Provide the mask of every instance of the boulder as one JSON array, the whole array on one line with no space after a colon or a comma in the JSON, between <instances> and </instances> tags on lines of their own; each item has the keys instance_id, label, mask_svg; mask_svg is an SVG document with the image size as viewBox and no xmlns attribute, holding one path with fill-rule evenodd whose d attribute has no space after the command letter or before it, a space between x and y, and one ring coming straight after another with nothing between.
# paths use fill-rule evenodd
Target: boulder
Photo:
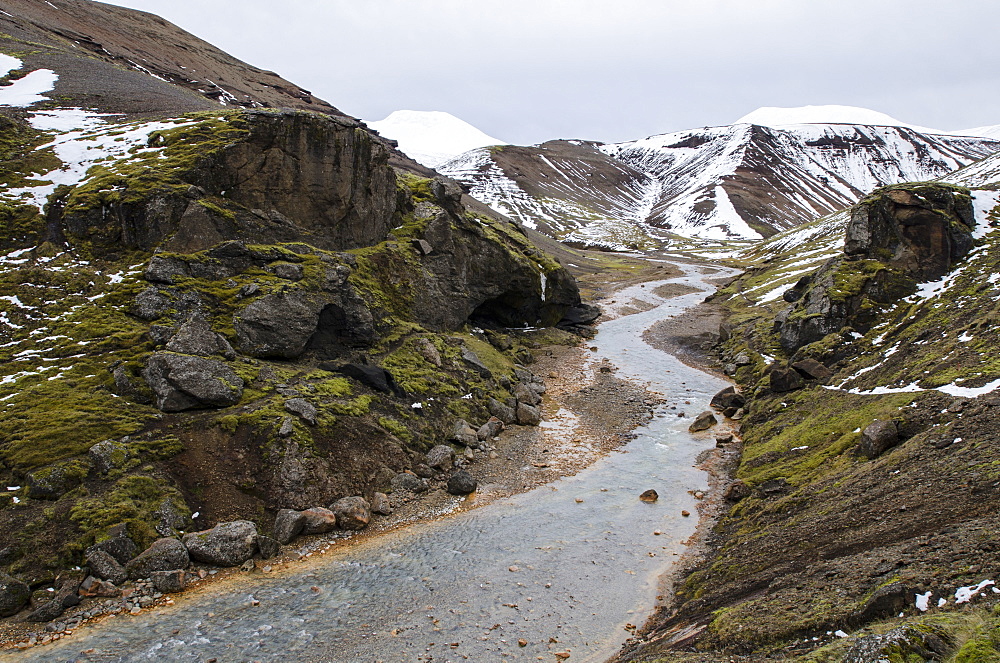
<instances>
[{"instance_id":1,"label":"boulder","mask_svg":"<svg viewBox=\"0 0 1000 663\"><path fill-rule=\"evenodd\" d=\"M184 590L186 586L187 576L186 571L177 569L179 570L160 571L152 572L150 576L153 586L158 592L165 593L176 593Z\"/></svg>"},{"instance_id":2,"label":"boulder","mask_svg":"<svg viewBox=\"0 0 1000 663\"><path fill-rule=\"evenodd\" d=\"M524 403L528 405L535 406L541 402L541 396L533 389L529 383L519 382L513 387L513 394L516 400L520 403Z\"/></svg>"},{"instance_id":3,"label":"boulder","mask_svg":"<svg viewBox=\"0 0 1000 663\"><path fill-rule=\"evenodd\" d=\"M150 357L144 371L144 377L155 395L156 405L162 411L173 412L196 408L225 407L236 404L242 397L244 382L228 365L220 361L194 356L163 352L157 352Z\"/></svg>"},{"instance_id":4,"label":"boulder","mask_svg":"<svg viewBox=\"0 0 1000 663\"><path fill-rule=\"evenodd\" d=\"M698 432L707 430L719 422L711 411L705 411L698 415L689 427L689 432Z\"/></svg>"},{"instance_id":5,"label":"boulder","mask_svg":"<svg viewBox=\"0 0 1000 663\"><path fill-rule=\"evenodd\" d=\"M349 530L361 530L367 527L371 519L371 511L369 503L361 496L352 496L339 499L329 507L336 517L337 526L342 529Z\"/></svg>"},{"instance_id":6,"label":"boulder","mask_svg":"<svg viewBox=\"0 0 1000 663\"><path fill-rule=\"evenodd\" d=\"M477 487L477 482L466 470L458 470L449 478L446 489L448 493L455 495L465 495L474 492Z\"/></svg>"},{"instance_id":7,"label":"boulder","mask_svg":"<svg viewBox=\"0 0 1000 663\"><path fill-rule=\"evenodd\" d=\"M288 400L284 404L285 410L300 417L304 421L314 427L317 423L318 410L314 405L303 398L293 398Z\"/></svg>"},{"instance_id":8,"label":"boulder","mask_svg":"<svg viewBox=\"0 0 1000 663\"><path fill-rule=\"evenodd\" d=\"M102 580L92 575L86 577L78 589L78 594L82 597L115 597L121 595L121 591L113 582L106 580Z\"/></svg>"},{"instance_id":9,"label":"boulder","mask_svg":"<svg viewBox=\"0 0 1000 663\"><path fill-rule=\"evenodd\" d=\"M113 469L120 468L128 458L128 450L124 444L111 440L104 440L92 446L88 451L88 459L96 471L102 474L106 474Z\"/></svg>"},{"instance_id":10,"label":"boulder","mask_svg":"<svg viewBox=\"0 0 1000 663\"><path fill-rule=\"evenodd\" d=\"M397 473L391 481L391 486L394 491L406 491L416 493L424 492L428 490L428 486L426 482L418 477L414 474L407 472Z\"/></svg>"},{"instance_id":11,"label":"boulder","mask_svg":"<svg viewBox=\"0 0 1000 663\"><path fill-rule=\"evenodd\" d=\"M381 367L361 364L349 363L332 369L337 372L354 379L375 390L384 393L391 393L401 397L406 396L405 391L396 382L391 373Z\"/></svg>"},{"instance_id":12,"label":"boulder","mask_svg":"<svg viewBox=\"0 0 1000 663\"><path fill-rule=\"evenodd\" d=\"M255 300L234 315L233 321L239 348L245 354L256 357L294 359L304 352L318 325L322 305L304 293L295 291L271 294Z\"/></svg>"},{"instance_id":13,"label":"boulder","mask_svg":"<svg viewBox=\"0 0 1000 663\"><path fill-rule=\"evenodd\" d=\"M146 578L156 571L169 571L188 568L190 561L188 550L178 539L164 537L155 541L148 548L126 564L125 568L129 578L134 579Z\"/></svg>"},{"instance_id":14,"label":"boulder","mask_svg":"<svg viewBox=\"0 0 1000 663\"><path fill-rule=\"evenodd\" d=\"M455 442L464 446L479 447L479 438L476 430L468 422L463 419L459 419L454 423L451 438Z\"/></svg>"},{"instance_id":15,"label":"boulder","mask_svg":"<svg viewBox=\"0 0 1000 663\"><path fill-rule=\"evenodd\" d=\"M815 359L810 358L806 358L801 360L795 361L790 365L805 377L824 382L830 379L833 375L833 371Z\"/></svg>"},{"instance_id":16,"label":"boulder","mask_svg":"<svg viewBox=\"0 0 1000 663\"><path fill-rule=\"evenodd\" d=\"M209 323L202 315L196 313L189 316L166 345L166 350L177 353L207 357L218 354L230 359L235 357L235 352L227 340L220 334L213 332Z\"/></svg>"},{"instance_id":17,"label":"boulder","mask_svg":"<svg viewBox=\"0 0 1000 663\"><path fill-rule=\"evenodd\" d=\"M891 421L875 420L863 430L857 447L860 454L870 459L874 459L899 442L897 423Z\"/></svg>"},{"instance_id":18,"label":"boulder","mask_svg":"<svg viewBox=\"0 0 1000 663\"><path fill-rule=\"evenodd\" d=\"M302 513L298 511L290 509L280 509L276 515L273 530L273 538L283 545L287 544L291 541L303 531L307 517Z\"/></svg>"},{"instance_id":19,"label":"boulder","mask_svg":"<svg viewBox=\"0 0 1000 663\"><path fill-rule=\"evenodd\" d=\"M486 441L498 436L504 430L504 423L498 417L492 416L484 425L480 427L476 434L481 441Z\"/></svg>"},{"instance_id":20,"label":"boulder","mask_svg":"<svg viewBox=\"0 0 1000 663\"><path fill-rule=\"evenodd\" d=\"M736 390L735 386L729 386L716 394L710 402L710 406L719 410L725 410L731 408L738 408L743 406L746 401L745 397Z\"/></svg>"},{"instance_id":21,"label":"boulder","mask_svg":"<svg viewBox=\"0 0 1000 663\"><path fill-rule=\"evenodd\" d=\"M71 467L65 464L46 467L26 475L27 495L33 499L56 499L81 483L83 477Z\"/></svg>"},{"instance_id":22,"label":"boulder","mask_svg":"<svg viewBox=\"0 0 1000 663\"><path fill-rule=\"evenodd\" d=\"M523 403L518 403L516 411L517 415L517 423L521 425L538 426L542 420L541 411L539 408Z\"/></svg>"},{"instance_id":23,"label":"boulder","mask_svg":"<svg viewBox=\"0 0 1000 663\"><path fill-rule=\"evenodd\" d=\"M440 367L442 364L442 360L438 350L431 341L425 338L420 338L414 344L417 351L421 356L436 367Z\"/></svg>"},{"instance_id":24,"label":"boulder","mask_svg":"<svg viewBox=\"0 0 1000 663\"><path fill-rule=\"evenodd\" d=\"M876 620L893 617L910 607L914 593L908 586L900 582L894 582L877 589L859 610L853 613L849 619L853 627L859 627Z\"/></svg>"},{"instance_id":25,"label":"boulder","mask_svg":"<svg viewBox=\"0 0 1000 663\"><path fill-rule=\"evenodd\" d=\"M178 258L158 256L153 256L150 261L144 273L145 281L168 284L174 284L175 279L188 276L188 268L186 262Z\"/></svg>"},{"instance_id":26,"label":"boulder","mask_svg":"<svg viewBox=\"0 0 1000 663\"><path fill-rule=\"evenodd\" d=\"M336 529L337 524L335 514L328 509L321 507L313 507L300 512L304 517L302 533L307 535L328 533Z\"/></svg>"},{"instance_id":27,"label":"boulder","mask_svg":"<svg viewBox=\"0 0 1000 663\"><path fill-rule=\"evenodd\" d=\"M752 361L748 353L744 352L740 352L734 359L733 363L738 367L749 366L752 362Z\"/></svg>"},{"instance_id":28,"label":"boulder","mask_svg":"<svg viewBox=\"0 0 1000 663\"><path fill-rule=\"evenodd\" d=\"M27 584L16 579L4 573L0 572L0 617L7 617L15 614L21 610L27 603L31 595L31 589Z\"/></svg>"},{"instance_id":29,"label":"boulder","mask_svg":"<svg viewBox=\"0 0 1000 663\"><path fill-rule=\"evenodd\" d=\"M129 310L129 314L146 321L150 321L155 320L163 316L171 307L171 302L170 298L155 287L151 286L140 292L136 297L135 301Z\"/></svg>"},{"instance_id":30,"label":"boulder","mask_svg":"<svg viewBox=\"0 0 1000 663\"><path fill-rule=\"evenodd\" d=\"M118 562L113 556L103 550L97 549L87 555L87 565L91 573L99 578L107 580L116 585L122 584L128 579L128 575L123 565Z\"/></svg>"},{"instance_id":31,"label":"boulder","mask_svg":"<svg viewBox=\"0 0 1000 663\"><path fill-rule=\"evenodd\" d=\"M127 527L122 523L111 528L108 538L98 542L87 548L85 553L88 557L96 551L100 550L109 554L122 566L138 555L140 551L135 543L127 534Z\"/></svg>"},{"instance_id":32,"label":"boulder","mask_svg":"<svg viewBox=\"0 0 1000 663\"><path fill-rule=\"evenodd\" d=\"M444 445L435 445L426 455L426 463L429 467L443 470L447 470L451 468L454 458L454 451L450 446Z\"/></svg>"},{"instance_id":33,"label":"boulder","mask_svg":"<svg viewBox=\"0 0 1000 663\"><path fill-rule=\"evenodd\" d=\"M461 349L461 358L466 365L471 368L482 377L488 379L492 378L492 373L488 367L482 362L476 353L464 345Z\"/></svg>"},{"instance_id":34,"label":"boulder","mask_svg":"<svg viewBox=\"0 0 1000 663\"><path fill-rule=\"evenodd\" d=\"M302 265L288 262L276 262L267 266L267 271L279 278L294 281L300 281L304 276L304 269Z\"/></svg>"},{"instance_id":35,"label":"boulder","mask_svg":"<svg viewBox=\"0 0 1000 663\"><path fill-rule=\"evenodd\" d=\"M253 522L242 520L220 523L208 530L189 533L183 536L182 541L187 548L191 559L200 562L222 567L238 566L253 556L256 550L257 529Z\"/></svg>"},{"instance_id":36,"label":"boulder","mask_svg":"<svg viewBox=\"0 0 1000 663\"><path fill-rule=\"evenodd\" d=\"M798 372L791 368L776 366L770 370L769 378L771 391L775 393L783 393L793 391L802 388L804 382Z\"/></svg>"},{"instance_id":37,"label":"boulder","mask_svg":"<svg viewBox=\"0 0 1000 663\"><path fill-rule=\"evenodd\" d=\"M749 497L752 491L743 481L737 480L728 486L724 494L724 499L731 502L738 502L747 497Z\"/></svg>"},{"instance_id":38,"label":"boulder","mask_svg":"<svg viewBox=\"0 0 1000 663\"><path fill-rule=\"evenodd\" d=\"M413 468L413 472L419 477L425 479L429 479L435 477L436 471L429 466L424 463L416 463Z\"/></svg>"},{"instance_id":39,"label":"boulder","mask_svg":"<svg viewBox=\"0 0 1000 663\"><path fill-rule=\"evenodd\" d=\"M517 423L517 417L515 409L510 407L494 398L490 398L488 402L488 409L493 417L497 418L506 425Z\"/></svg>"},{"instance_id":40,"label":"boulder","mask_svg":"<svg viewBox=\"0 0 1000 663\"><path fill-rule=\"evenodd\" d=\"M281 545L276 539L263 535L258 535L256 541L257 549L262 559L269 559L277 556L280 552Z\"/></svg>"},{"instance_id":41,"label":"boulder","mask_svg":"<svg viewBox=\"0 0 1000 663\"><path fill-rule=\"evenodd\" d=\"M60 575L56 580L57 590L51 600L39 606L26 617L26 621L33 622L44 622L51 621L57 618L68 608L79 604L81 600L78 591L85 578L82 571L72 571Z\"/></svg>"},{"instance_id":42,"label":"boulder","mask_svg":"<svg viewBox=\"0 0 1000 663\"><path fill-rule=\"evenodd\" d=\"M385 516L391 515L392 509L390 501L387 495L381 492L377 492L372 495L371 506L372 513Z\"/></svg>"},{"instance_id":43,"label":"boulder","mask_svg":"<svg viewBox=\"0 0 1000 663\"><path fill-rule=\"evenodd\" d=\"M416 248L418 252L421 256L425 256L429 255L433 252L433 248L430 243L423 239L412 239L411 244Z\"/></svg>"}]
</instances>

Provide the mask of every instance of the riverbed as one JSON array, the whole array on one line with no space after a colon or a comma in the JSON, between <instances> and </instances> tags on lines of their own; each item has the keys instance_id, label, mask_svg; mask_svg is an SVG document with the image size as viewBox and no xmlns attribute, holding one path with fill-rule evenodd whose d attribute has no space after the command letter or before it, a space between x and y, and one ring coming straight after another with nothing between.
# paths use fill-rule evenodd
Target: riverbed
<instances>
[{"instance_id":1,"label":"riverbed","mask_svg":"<svg viewBox=\"0 0 1000 663\"><path fill-rule=\"evenodd\" d=\"M383 662L544 660L603 661L612 655L656 606L659 578L670 570L697 526L697 492L708 490L708 478L695 461L702 452L715 446L715 430L691 435L688 424L727 383L641 341L643 332L658 321L693 307L715 288L707 281L729 273L717 268L680 263L681 277L639 285L617 292L609 313L628 304L628 313L602 323L590 344L592 366L614 364L618 377L646 384L666 400L631 442L581 472L507 499L364 539L280 572L243 574L177 596L174 604L135 615L120 615L47 646L5 655L28 661L131 661L162 660ZM650 504L637 498L646 489L656 489L660 500ZM690 285L693 290L660 287L672 284Z\"/></svg>"}]
</instances>

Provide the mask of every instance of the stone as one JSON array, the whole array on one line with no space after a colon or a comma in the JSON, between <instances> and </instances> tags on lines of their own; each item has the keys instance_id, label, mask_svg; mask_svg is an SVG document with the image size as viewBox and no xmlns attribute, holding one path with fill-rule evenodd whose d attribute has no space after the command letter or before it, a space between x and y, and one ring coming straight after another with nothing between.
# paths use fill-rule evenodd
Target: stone
<instances>
[{"instance_id":1,"label":"stone","mask_svg":"<svg viewBox=\"0 0 1000 663\"><path fill-rule=\"evenodd\" d=\"M278 262L267 265L267 271L279 278L294 281L298 281L302 279L304 275L304 269L302 265L286 262Z\"/></svg>"},{"instance_id":2,"label":"stone","mask_svg":"<svg viewBox=\"0 0 1000 663\"><path fill-rule=\"evenodd\" d=\"M92 446L88 451L88 458L91 464L96 471L102 474L107 474L110 470L121 467L128 458L128 451L125 445L112 440L104 440Z\"/></svg>"},{"instance_id":3,"label":"stone","mask_svg":"<svg viewBox=\"0 0 1000 663\"><path fill-rule=\"evenodd\" d=\"M31 595L30 587L25 583L18 580L4 573L0 572L0 617L7 617L15 614L21 610L28 602Z\"/></svg>"},{"instance_id":4,"label":"stone","mask_svg":"<svg viewBox=\"0 0 1000 663\"><path fill-rule=\"evenodd\" d=\"M413 344L419 354L425 359L436 367L440 367L442 364L442 360L438 350L431 341L425 338L420 338Z\"/></svg>"},{"instance_id":5,"label":"stone","mask_svg":"<svg viewBox=\"0 0 1000 663\"><path fill-rule=\"evenodd\" d=\"M893 617L910 607L914 593L908 586L900 582L894 582L877 589L859 610L851 614L848 621L856 628L876 620Z\"/></svg>"},{"instance_id":6,"label":"stone","mask_svg":"<svg viewBox=\"0 0 1000 663\"><path fill-rule=\"evenodd\" d=\"M541 412L539 408L523 403L518 403L516 411L517 415L517 423L521 425L536 426L540 424L542 420Z\"/></svg>"},{"instance_id":7,"label":"stone","mask_svg":"<svg viewBox=\"0 0 1000 663\"><path fill-rule=\"evenodd\" d=\"M262 559L269 559L277 556L280 552L281 545L276 539L263 535L258 535L256 541L258 551Z\"/></svg>"},{"instance_id":8,"label":"stone","mask_svg":"<svg viewBox=\"0 0 1000 663\"><path fill-rule=\"evenodd\" d=\"M726 434L716 435L716 446L724 446L731 443L735 437L730 433L724 433Z\"/></svg>"},{"instance_id":9,"label":"stone","mask_svg":"<svg viewBox=\"0 0 1000 663\"><path fill-rule=\"evenodd\" d=\"M798 372L793 369L785 367L775 367L770 370L769 378L771 391L775 393L783 393L793 391L802 388L804 383Z\"/></svg>"},{"instance_id":10,"label":"stone","mask_svg":"<svg viewBox=\"0 0 1000 663\"><path fill-rule=\"evenodd\" d=\"M272 532L274 539L283 545L287 544L291 541L303 531L307 517L302 513L298 511L290 509L282 509L277 512Z\"/></svg>"},{"instance_id":11,"label":"stone","mask_svg":"<svg viewBox=\"0 0 1000 663\"><path fill-rule=\"evenodd\" d=\"M813 358L806 358L801 360L793 362L791 366L806 378L814 379L821 382L825 382L833 376L833 371Z\"/></svg>"},{"instance_id":12,"label":"stone","mask_svg":"<svg viewBox=\"0 0 1000 663\"><path fill-rule=\"evenodd\" d=\"M517 423L517 419L516 410L491 397L488 402L488 409L492 415L500 420L506 425Z\"/></svg>"},{"instance_id":13,"label":"stone","mask_svg":"<svg viewBox=\"0 0 1000 663\"><path fill-rule=\"evenodd\" d=\"M185 569L190 565L190 557L187 549L181 541L173 538L164 537L155 541L148 548L126 564L125 568L129 578L134 580L149 577L152 572Z\"/></svg>"},{"instance_id":14,"label":"stone","mask_svg":"<svg viewBox=\"0 0 1000 663\"><path fill-rule=\"evenodd\" d=\"M101 579L107 580L116 585L124 583L128 578L125 568L121 563L106 551L97 549L87 555L87 565L91 573Z\"/></svg>"},{"instance_id":15,"label":"stone","mask_svg":"<svg viewBox=\"0 0 1000 663\"><path fill-rule=\"evenodd\" d=\"M476 480L465 470L457 470L448 480L446 489L449 494L456 495L465 495L474 492L478 485Z\"/></svg>"},{"instance_id":16,"label":"stone","mask_svg":"<svg viewBox=\"0 0 1000 663\"><path fill-rule=\"evenodd\" d=\"M239 348L245 354L255 357L293 359L301 356L318 326L322 305L301 292L269 294L253 301L234 315L233 321Z\"/></svg>"},{"instance_id":17,"label":"stone","mask_svg":"<svg viewBox=\"0 0 1000 663\"><path fill-rule=\"evenodd\" d=\"M454 451L450 446L444 445L435 445L426 455L426 463L429 467L442 470L447 470L451 468L454 458Z\"/></svg>"},{"instance_id":18,"label":"stone","mask_svg":"<svg viewBox=\"0 0 1000 663\"><path fill-rule=\"evenodd\" d=\"M737 480L728 486L724 494L724 499L731 502L737 502L750 496L752 490L743 481Z\"/></svg>"},{"instance_id":19,"label":"stone","mask_svg":"<svg viewBox=\"0 0 1000 663\"><path fill-rule=\"evenodd\" d=\"M954 645L949 643L932 629L922 628L907 624L879 634L865 635L857 637L842 659L842 663L867 663L891 660L890 656L900 660L942 661L954 651Z\"/></svg>"},{"instance_id":20,"label":"stone","mask_svg":"<svg viewBox=\"0 0 1000 663\"><path fill-rule=\"evenodd\" d=\"M504 430L504 422L497 417L493 416L477 431L477 435L480 441L486 441L498 436Z\"/></svg>"},{"instance_id":21,"label":"stone","mask_svg":"<svg viewBox=\"0 0 1000 663\"><path fill-rule=\"evenodd\" d=\"M741 407L745 404L746 400L744 396L738 392L734 386L729 386L717 393L712 399L710 403L711 407L721 410L726 410L730 408L737 408Z\"/></svg>"},{"instance_id":22,"label":"stone","mask_svg":"<svg viewBox=\"0 0 1000 663\"><path fill-rule=\"evenodd\" d=\"M413 472L419 477L425 479L429 479L434 477L437 472L425 463L417 463L413 468Z\"/></svg>"},{"instance_id":23,"label":"stone","mask_svg":"<svg viewBox=\"0 0 1000 663\"><path fill-rule=\"evenodd\" d=\"M294 398L287 400L284 404L285 410L296 415L311 426L315 426L317 423L318 410L315 406L303 398Z\"/></svg>"},{"instance_id":24,"label":"stone","mask_svg":"<svg viewBox=\"0 0 1000 663\"><path fill-rule=\"evenodd\" d=\"M291 436L294 432L294 420L290 417L284 417L278 431L278 436L283 439Z\"/></svg>"},{"instance_id":25,"label":"stone","mask_svg":"<svg viewBox=\"0 0 1000 663\"><path fill-rule=\"evenodd\" d=\"M129 311L130 314L140 319L147 321L155 320L163 316L171 307L171 302L170 298L155 287L148 287L139 293Z\"/></svg>"},{"instance_id":26,"label":"stone","mask_svg":"<svg viewBox=\"0 0 1000 663\"><path fill-rule=\"evenodd\" d=\"M83 478L73 467L62 464L45 467L27 474L25 478L28 498L36 499L56 499L81 483Z\"/></svg>"},{"instance_id":27,"label":"stone","mask_svg":"<svg viewBox=\"0 0 1000 663\"><path fill-rule=\"evenodd\" d=\"M748 366L752 363L751 359L748 353L744 352L740 352L734 359L733 363L738 367Z\"/></svg>"},{"instance_id":28,"label":"stone","mask_svg":"<svg viewBox=\"0 0 1000 663\"><path fill-rule=\"evenodd\" d=\"M597 305L581 303L574 306L568 307L564 313L562 319L558 322L556 326L562 329L570 328L583 325L591 325L601 316L602 310Z\"/></svg>"},{"instance_id":29,"label":"stone","mask_svg":"<svg viewBox=\"0 0 1000 663\"><path fill-rule=\"evenodd\" d=\"M121 590L112 582L108 580L103 580L91 575L86 577L78 589L78 594L82 597L115 597L121 595Z\"/></svg>"},{"instance_id":30,"label":"stone","mask_svg":"<svg viewBox=\"0 0 1000 663\"><path fill-rule=\"evenodd\" d=\"M110 529L108 538L97 542L86 549L85 555L89 557L94 552L99 550L107 553L113 557L118 563L123 565L138 555L140 551L135 543L127 534L127 527L123 524L114 526Z\"/></svg>"},{"instance_id":31,"label":"stone","mask_svg":"<svg viewBox=\"0 0 1000 663\"><path fill-rule=\"evenodd\" d=\"M468 422L463 419L459 419L454 423L451 438L457 443L464 446L479 447L479 438L476 430Z\"/></svg>"},{"instance_id":32,"label":"stone","mask_svg":"<svg viewBox=\"0 0 1000 663\"><path fill-rule=\"evenodd\" d=\"M649 489L640 494L639 498L641 501L650 503L658 501L658 493L653 489Z\"/></svg>"},{"instance_id":33,"label":"stone","mask_svg":"<svg viewBox=\"0 0 1000 663\"><path fill-rule=\"evenodd\" d=\"M375 492L372 497L371 506L372 513L385 516L391 515L393 510L389 498L385 493Z\"/></svg>"},{"instance_id":34,"label":"stone","mask_svg":"<svg viewBox=\"0 0 1000 663\"><path fill-rule=\"evenodd\" d=\"M350 496L338 500L329 506L330 510L335 514L337 526L342 529L349 530L361 530L367 527L371 519L371 511L369 503L361 496Z\"/></svg>"},{"instance_id":35,"label":"stone","mask_svg":"<svg viewBox=\"0 0 1000 663\"><path fill-rule=\"evenodd\" d=\"M305 519L303 525L302 533L307 535L328 533L336 529L337 524L336 519L336 515L328 509L321 507L312 507L301 512Z\"/></svg>"},{"instance_id":36,"label":"stone","mask_svg":"<svg viewBox=\"0 0 1000 663\"><path fill-rule=\"evenodd\" d=\"M492 373L489 369L480 359L477 354L466 346L462 346L461 351L461 358L465 364L471 368L482 377L488 379L492 379Z\"/></svg>"},{"instance_id":37,"label":"stone","mask_svg":"<svg viewBox=\"0 0 1000 663\"><path fill-rule=\"evenodd\" d=\"M396 474L391 481L392 490L397 491L401 490L416 493L424 492L428 490L428 486L426 482L418 477L414 474L406 472Z\"/></svg>"},{"instance_id":38,"label":"stone","mask_svg":"<svg viewBox=\"0 0 1000 663\"><path fill-rule=\"evenodd\" d=\"M423 239L412 239L411 243L417 250L421 256L425 256L429 255L433 252L433 248L430 243Z\"/></svg>"},{"instance_id":39,"label":"stone","mask_svg":"<svg viewBox=\"0 0 1000 663\"><path fill-rule=\"evenodd\" d=\"M187 582L187 574L185 570L156 571L150 574L153 586L156 591L164 594L181 592L185 589Z\"/></svg>"},{"instance_id":40,"label":"stone","mask_svg":"<svg viewBox=\"0 0 1000 663\"><path fill-rule=\"evenodd\" d=\"M786 480L782 478L777 478L775 479L770 479L763 482L758 486L758 489L764 496L769 497L785 493L790 487Z\"/></svg>"},{"instance_id":41,"label":"stone","mask_svg":"<svg viewBox=\"0 0 1000 663\"><path fill-rule=\"evenodd\" d=\"M520 403L524 403L528 405L535 406L541 402L541 396L533 389L531 387L529 383L521 382L514 385L513 394L516 400Z\"/></svg>"},{"instance_id":42,"label":"stone","mask_svg":"<svg viewBox=\"0 0 1000 663\"><path fill-rule=\"evenodd\" d=\"M39 623L53 621L62 615L66 608L61 601L54 599L42 604L38 607L31 611L25 619L25 621Z\"/></svg>"},{"instance_id":43,"label":"stone","mask_svg":"<svg viewBox=\"0 0 1000 663\"><path fill-rule=\"evenodd\" d=\"M26 617L27 622L44 622L51 621L61 616L65 609L79 604L81 600L78 591L85 578L82 571L72 571L61 574L56 579L57 590L53 596L52 600L39 606Z\"/></svg>"},{"instance_id":44,"label":"stone","mask_svg":"<svg viewBox=\"0 0 1000 663\"><path fill-rule=\"evenodd\" d=\"M698 415L689 427L689 432L697 432L707 430L719 422L711 411L705 411Z\"/></svg>"},{"instance_id":45,"label":"stone","mask_svg":"<svg viewBox=\"0 0 1000 663\"><path fill-rule=\"evenodd\" d=\"M174 412L197 408L226 407L238 403L243 393L244 382L230 367L221 361L194 356L163 352L157 352L150 357L144 371L144 377L154 393L156 405L161 411Z\"/></svg>"},{"instance_id":46,"label":"stone","mask_svg":"<svg viewBox=\"0 0 1000 663\"><path fill-rule=\"evenodd\" d=\"M144 273L144 277L146 281L168 284L174 284L176 278L188 276L189 275L187 263L181 259L158 256L153 256L150 261Z\"/></svg>"},{"instance_id":47,"label":"stone","mask_svg":"<svg viewBox=\"0 0 1000 663\"><path fill-rule=\"evenodd\" d=\"M222 567L237 566L254 555L256 548L257 529L255 523L245 520L220 523L208 530L185 534L181 540L187 548L191 559L200 562Z\"/></svg>"},{"instance_id":48,"label":"stone","mask_svg":"<svg viewBox=\"0 0 1000 663\"><path fill-rule=\"evenodd\" d=\"M220 334L213 332L207 320L201 314L192 314L181 326L166 345L166 350L182 354L203 356L207 357L218 354L230 359L235 357L235 352L227 340Z\"/></svg>"},{"instance_id":49,"label":"stone","mask_svg":"<svg viewBox=\"0 0 1000 663\"><path fill-rule=\"evenodd\" d=\"M860 454L870 459L874 459L899 442L897 423L892 421L874 420L862 431L857 449Z\"/></svg>"}]
</instances>

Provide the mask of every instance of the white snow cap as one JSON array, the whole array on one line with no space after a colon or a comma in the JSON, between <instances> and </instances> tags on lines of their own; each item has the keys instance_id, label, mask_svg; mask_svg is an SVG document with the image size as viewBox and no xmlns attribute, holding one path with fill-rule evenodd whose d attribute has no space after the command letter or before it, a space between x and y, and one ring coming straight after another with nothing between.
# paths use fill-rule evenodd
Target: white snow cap
<instances>
[{"instance_id":1,"label":"white snow cap","mask_svg":"<svg viewBox=\"0 0 1000 663\"><path fill-rule=\"evenodd\" d=\"M801 124L847 124L906 127L925 133L941 134L946 132L910 124L898 120L884 113L859 107L835 105L810 105L799 107L762 107L738 119L735 124L745 123L771 127L778 127Z\"/></svg>"},{"instance_id":2,"label":"white snow cap","mask_svg":"<svg viewBox=\"0 0 1000 663\"><path fill-rule=\"evenodd\" d=\"M491 145L506 145L506 142L489 136L475 127L449 113L441 111L423 111L399 110L393 112L383 120L368 123L369 127L377 131L383 136L397 141L401 150L413 159L426 166L434 168L459 155L470 150Z\"/></svg>"}]
</instances>

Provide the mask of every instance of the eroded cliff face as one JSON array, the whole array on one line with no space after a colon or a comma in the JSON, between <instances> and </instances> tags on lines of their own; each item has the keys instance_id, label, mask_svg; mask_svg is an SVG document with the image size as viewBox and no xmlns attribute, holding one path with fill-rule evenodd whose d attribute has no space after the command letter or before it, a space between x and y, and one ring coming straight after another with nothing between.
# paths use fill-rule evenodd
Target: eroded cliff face
<instances>
[{"instance_id":1,"label":"eroded cliff face","mask_svg":"<svg viewBox=\"0 0 1000 663\"><path fill-rule=\"evenodd\" d=\"M3 305L3 408L0 478L24 489L0 505L4 567L39 582L60 566L78 564L84 549L122 523L141 548L156 536L248 517L267 529L274 510L327 504L340 497L390 491L392 478L423 463L426 449L452 440L458 419L480 427L496 413L516 422L516 386L530 380L531 340L517 328L556 325L569 313L571 325L597 315L580 301L574 279L508 221L468 210L455 183L394 170L388 163L392 147L351 120L303 112L254 110L199 114L170 121L132 149L97 163L74 185L56 188L43 214L28 204L17 208L20 234L8 237L0 276L5 291L17 294L17 304ZM35 370L19 360L43 356L49 362Z\"/></svg>"}]
</instances>

